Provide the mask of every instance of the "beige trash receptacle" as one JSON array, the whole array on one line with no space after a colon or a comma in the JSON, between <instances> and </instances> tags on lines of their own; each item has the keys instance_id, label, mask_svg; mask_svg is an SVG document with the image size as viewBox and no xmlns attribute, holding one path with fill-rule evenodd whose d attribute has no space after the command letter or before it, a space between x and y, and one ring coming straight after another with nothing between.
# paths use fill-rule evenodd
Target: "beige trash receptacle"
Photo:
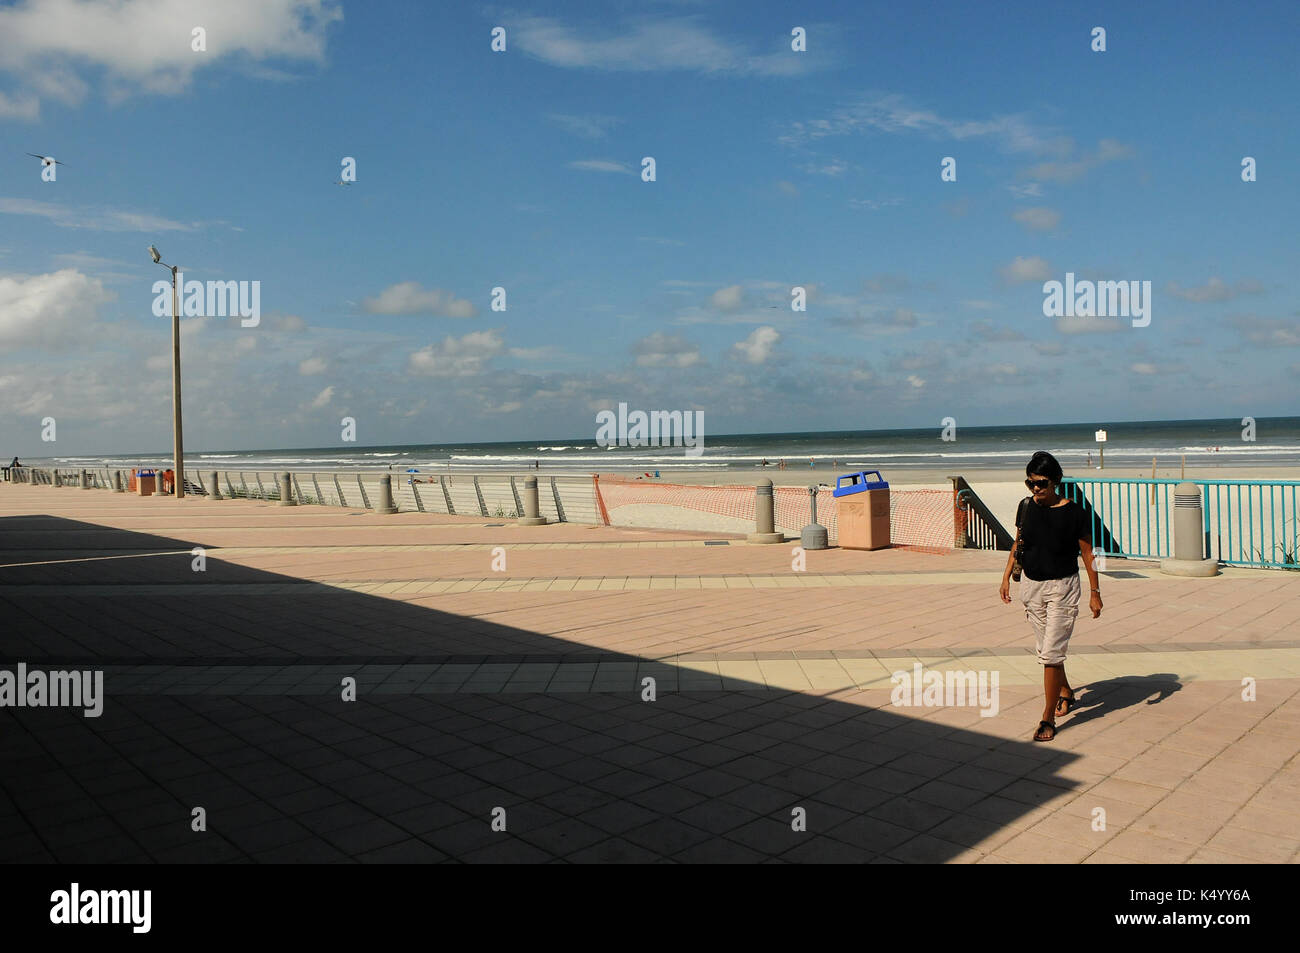
<instances>
[{"instance_id":1,"label":"beige trash receptacle","mask_svg":"<svg viewBox=\"0 0 1300 953\"><path fill-rule=\"evenodd\" d=\"M136 478L137 487L139 495L143 497L154 495L157 488L155 475L154 471L145 470L137 473Z\"/></svg>"},{"instance_id":2,"label":"beige trash receptacle","mask_svg":"<svg viewBox=\"0 0 1300 953\"><path fill-rule=\"evenodd\" d=\"M837 507L838 544L840 548L870 550L890 547L890 508L889 487L878 471L863 471L839 477L833 495L836 499ZM871 479L870 474L875 474L875 480Z\"/></svg>"}]
</instances>

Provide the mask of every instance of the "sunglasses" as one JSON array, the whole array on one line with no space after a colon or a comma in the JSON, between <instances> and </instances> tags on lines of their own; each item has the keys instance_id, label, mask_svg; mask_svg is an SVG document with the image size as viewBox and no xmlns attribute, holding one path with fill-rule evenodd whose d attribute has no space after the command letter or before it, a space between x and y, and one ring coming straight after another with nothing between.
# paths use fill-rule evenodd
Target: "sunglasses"
<instances>
[{"instance_id":1,"label":"sunglasses","mask_svg":"<svg viewBox=\"0 0 1300 953\"><path fill-rule=\"evenodd\" d=\"M1026 486L1034 490L1047 488L1051 485L1051 481L1046 479L1035 480L1033 479L1026 479L1025 482Z\"/></svg>"}]
</instances>

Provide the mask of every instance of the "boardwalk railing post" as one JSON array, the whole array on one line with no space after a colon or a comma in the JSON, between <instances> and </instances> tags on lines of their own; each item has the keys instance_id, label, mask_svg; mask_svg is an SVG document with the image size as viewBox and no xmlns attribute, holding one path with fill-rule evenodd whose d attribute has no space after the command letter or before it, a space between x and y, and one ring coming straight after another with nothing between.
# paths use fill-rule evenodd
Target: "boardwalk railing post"
<instances>
[{"instance_id":1,"label":"boardwalk railing post","mask_svg":"<svg viewBox=\"0 0 1300 953\"><path fill-rule=\"evenodd\" d=\"M293 498L292 478L290 472L282 472L279 477L279 482L280 486L279 493L280 498L278 505L283 506L292 506L296 504Z\"/></svg>"},{"instance_id":2,"label":"boardwalk railing post","mask_svg":"<svg viewBox=\"0 0 1300 953\"><path fill-rule=\"evenodd\" d=\"M1161 560L1161 572L1173 575L1203 577L1219 575L1218 560L1204 558L1204 526L1201 489L1196 483L1184 482L1175 486L1173 523L1174 535L1174 558Z\"/></svg>"},{"instance_id":3,"label":"boardwalk railing post","mask_svg":"<svg viewBox=\"0 0 1300 953\"><path fill-rule=\"evenodd\" d=\"M528 526L544 525L548 522L546 518L540 516L539 507L538 485L536 476L527 476L524 480L524 491L523 495L524 513L518 521L519 525Z\"/></svg>"},{"instance_id":4,"label":"boardwalk railing post","mask_svg":"<svg viewBox=\"0 0 1300 953\"><path fill-rule=\"evenodd\" d=\"M80 469L80 489L87 490L91 488L88 477L88 472L84 469Z\"/></svg>"},{"instance_id":5,"label":"boardwalk railing post","mask_svg":"<svg viewBox=\"0 0 1300 953\"><path fill-rule=\"evenodd\" d=\"M747 536L747 542L760 544L779 543L784 542L784 534L775 531L774 512L774 494L772 480L764 479L755 484L755 531Z\"/></svg>"},{"instance_id":6,"label":"boardwalk railing post","mask_svg":"<svg viewBox=\"0 0 1300 953\"><path fill-rule=\"evenodd\" d=\"M219 500L223 499L220 484L219 475L217 471L210 472L209 487L209 497L213 500Z\"/></svg>"},{"instance_id":7,"label":"boardwalk railing post","mask_svg":"<svg viewBox=\"0 0 1300 953\"><path fill-rule=\"evenodd\" d=\"M386 473L380 476L380 490L378 502L376 509L376 513L385 515L397 513L397 509L393 502L391 481L392 479L391 474Z\"/></svg>"}]
</instances>

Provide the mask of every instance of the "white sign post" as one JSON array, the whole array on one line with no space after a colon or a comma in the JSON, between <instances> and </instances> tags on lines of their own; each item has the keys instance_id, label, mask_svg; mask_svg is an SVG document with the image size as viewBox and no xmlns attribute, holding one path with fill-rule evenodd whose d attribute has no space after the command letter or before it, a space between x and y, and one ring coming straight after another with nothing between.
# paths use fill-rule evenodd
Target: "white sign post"
<instances>
[{"instance_id":1,"label":"white sign post","mask_svg":"<svg viewBox=\"0 0 1300 953\"><path fill-rule=\"evenodd\" d=\"M1104 429L1100 429L1095 432L1095 437L1096 441L1099 445L1100 463L1100 469L1104 469L1104 446L1107 441L1107 433Z\"/></svg>"}]
</instances>

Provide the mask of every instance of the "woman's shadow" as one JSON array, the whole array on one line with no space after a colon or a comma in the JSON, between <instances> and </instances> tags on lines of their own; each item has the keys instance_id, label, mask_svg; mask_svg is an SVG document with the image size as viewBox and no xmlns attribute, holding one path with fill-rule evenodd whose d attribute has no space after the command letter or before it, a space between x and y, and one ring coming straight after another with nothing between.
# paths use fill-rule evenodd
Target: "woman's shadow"
<instances>
[{"instance_id":1,"label":"woman's shadow","mask_svg":"<svg viewBox=\"0 0 1300 953\"><path fill-rule=\"evenodd\" d=\"M1150 705L1158 704L1183 687L1177 675L1172 673L1156 673L1151 675L1135 676L1122 676L1087 684L1085 692L1075 691L1078 700L1071 709L1069 720L1060 725L1061 730L1103 717L1112 712L1143 703Z\"/></svg>"}]
</instances>

